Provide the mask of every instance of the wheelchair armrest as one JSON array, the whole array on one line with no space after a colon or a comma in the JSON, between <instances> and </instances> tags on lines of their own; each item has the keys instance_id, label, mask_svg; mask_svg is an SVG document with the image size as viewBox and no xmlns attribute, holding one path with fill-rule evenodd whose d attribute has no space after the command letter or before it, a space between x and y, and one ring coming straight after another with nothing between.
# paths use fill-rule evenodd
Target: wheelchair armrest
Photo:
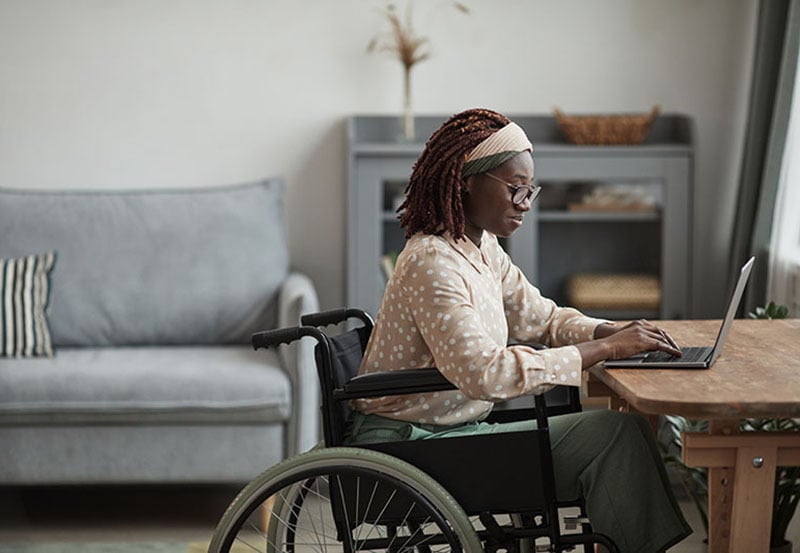
<instances>
[{"instance_id":1,"label":"wheelchair armrest","mask_svg":"<svg viewBox=\"0 0 800 553\"><path fill-rule=\"evenodd\" d=\"M335 393L336 399L349 399L423 393L453 389L457 387L446 379L437 368L421 368L396 371L375 372L356 376L346 383L343 388Z\"/></svg>"},{"instance_id":2,"label":"wheelchair armrest","mask_svg":"<svg viewBox=\"0 0 800 553\"><path fill-rule=\"evenodd\" d=\"M543 350L548 349L548 346L540 343L532 342L518 342L513 340L508 342L509 346L521 345L529 347L536 350Z\"/></svg>"}]
</instances>

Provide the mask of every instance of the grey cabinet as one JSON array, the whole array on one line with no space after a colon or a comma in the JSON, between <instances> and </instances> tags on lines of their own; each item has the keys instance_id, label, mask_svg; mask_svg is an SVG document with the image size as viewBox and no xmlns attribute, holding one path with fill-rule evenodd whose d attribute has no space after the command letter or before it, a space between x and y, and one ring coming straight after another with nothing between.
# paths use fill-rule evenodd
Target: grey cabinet
<instances>
[{"instance_id":1,"label":"grey cabinet","mask_svg":"<svg viewBox=\"0 0 800 553\"><path fill-rule=\"evenodd\" d=\"M690 287L693 151L690 120L680 115L663 115L657 119L645 144L634 146L576 146L565 142L553 117L524 115L511 117L524 128L534 144L536 182L543 187L542 194L520 229L503 243L518 266L543 293L562 304L570 303L564 287L571 275L615 273L646 274L657 277L661 288L660 307L649 310L586 310L594 315L624 319L643 316L653 318L689 318L692 293ZM354 116L347 121L349 151L347 304L377 313L385 283L381 267L382 255L401 250L405 239L394 212L412 168L425 144L399 141L399 119L388 116ZM575 210L575 197L612 186L617 191L627 188L645 193L653 207L645 210ZM417 117L418 136L427 138L446 117Z\"/></svg>"}]
</instances>

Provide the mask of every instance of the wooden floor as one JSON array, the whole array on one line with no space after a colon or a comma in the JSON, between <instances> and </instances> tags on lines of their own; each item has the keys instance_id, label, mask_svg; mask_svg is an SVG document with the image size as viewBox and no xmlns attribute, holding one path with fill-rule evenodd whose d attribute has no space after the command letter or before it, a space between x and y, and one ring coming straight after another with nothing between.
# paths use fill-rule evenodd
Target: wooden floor
<instances>
[{"instance_id":1,"label":"wooden floor","mask_svg":"<svg viewBox=\"0 0 800 553\"><path fill-rule=\"evenodd\" d=\"M60 487L0 488L0 543L114 541L208 541L219 518L238 492L239 487L200 486L184 486L104 487Z\"/></svg>"}]
</instances>

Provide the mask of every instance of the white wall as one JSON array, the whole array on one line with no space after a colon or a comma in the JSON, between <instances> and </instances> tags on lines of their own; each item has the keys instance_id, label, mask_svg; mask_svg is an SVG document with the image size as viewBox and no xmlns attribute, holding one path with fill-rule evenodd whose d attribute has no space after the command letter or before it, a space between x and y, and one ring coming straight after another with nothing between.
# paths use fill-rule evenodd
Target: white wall
<instances>
[{"instance_id":1,"label":"white wall","mask_svg":"<svg viewBox=\"0 0 800 553\"><path fill-rule=\"evenodd\" d=\"M30 188L145 188L227 184L274 174L284 174L289 184L287 212L294 265L315 279L324 308L343 304L345 284L345 147L343 119L353 113L398 113L401 103L401 67L389 57L366 53L367 42L386 26L378 10L386 3L367 0L0 0L0 186ZM696 120L695 284L698 316L718 316L725 292L728 254L748 90L757 2L753 0L463 0L473 12L465 16L443 1L417 0L415 15L418 31L432 38L433 58L418 66L413 77L417 112L449 114L476 105L511 113L548 113L556 105L568 112L645 111L657 102L665 111L686 113Z\"/></svg>"}]
</instances>

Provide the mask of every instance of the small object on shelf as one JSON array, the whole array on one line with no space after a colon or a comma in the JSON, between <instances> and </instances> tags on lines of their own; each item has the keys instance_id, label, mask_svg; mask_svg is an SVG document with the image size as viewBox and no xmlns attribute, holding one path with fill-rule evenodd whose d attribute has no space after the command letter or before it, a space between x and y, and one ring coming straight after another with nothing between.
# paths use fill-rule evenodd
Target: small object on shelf
<instances>
[{"instance_id":1,"label":"small object on shelf","mask_svg":"<svg viewBox=\"0 0 800 553\"><path fill-rule=\"evenodd\" d=\"M600 309L613 310L658 310L661 302L661 287L659 278L653 275L639 274L575 274L568 278L567 287L567 297L570 305L582 310Z\"/></svg>"},{"instance_id":2,"label":"small object on shelf","mask_svg":"<svg viewBox=\"0 0 800 553\"><path fill-rule=\"evenodd\" d=\"M571 202L567 204L568 211L615 212L653 212L657 209L655 199L645 189L634 186L618 185L603 185L594 187L591 191L580 198L580 202Z\"/></svg>"},{"instance_id":3,"label":"small object on shelf","mask_svg":"<svg viewBox=\"0 0 800 553\"><path fill-rule=\"evenodd\" d=\"M660 106L654 106L649 114L624 114L567 116L557 108L553 112L562 131L569 142L582 145L631 145L643 143L649 132L652 123L660 113Z\"/></svg>"}]
</instances>

